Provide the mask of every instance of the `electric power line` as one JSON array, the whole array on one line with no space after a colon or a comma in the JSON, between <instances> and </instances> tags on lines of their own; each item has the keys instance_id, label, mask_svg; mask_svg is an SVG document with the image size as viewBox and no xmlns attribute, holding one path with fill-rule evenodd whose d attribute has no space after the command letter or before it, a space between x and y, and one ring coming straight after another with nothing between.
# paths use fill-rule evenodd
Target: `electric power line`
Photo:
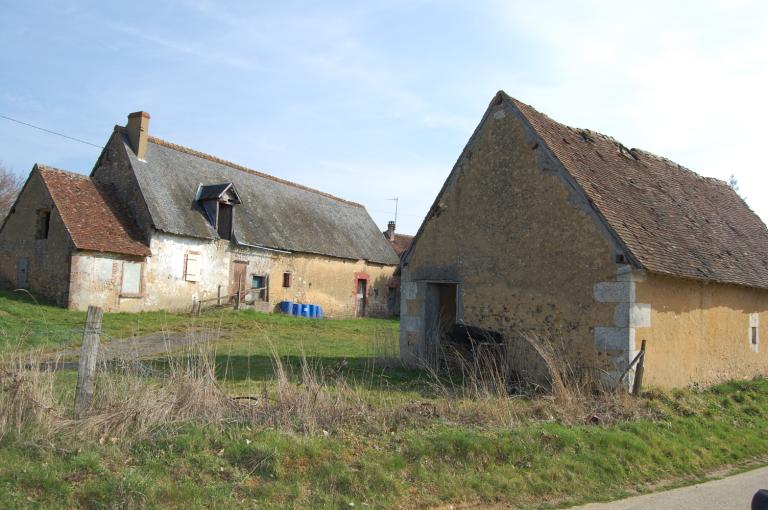
<instances>
[{"instance_id":1,"label":"electric power line","mask_svg":"<svg viewBox=\"0 0 768 510\"><path fill-rule=\"evenodd\" d=\"M55 135L74 141L102 149L104 148L103 146L96 144L80 139L63 134L58 132L47 129L25 122L16 119L0 114L0 118L3 118L10 121L42 131L51 134Z\"/></svg>"}]
</instances>

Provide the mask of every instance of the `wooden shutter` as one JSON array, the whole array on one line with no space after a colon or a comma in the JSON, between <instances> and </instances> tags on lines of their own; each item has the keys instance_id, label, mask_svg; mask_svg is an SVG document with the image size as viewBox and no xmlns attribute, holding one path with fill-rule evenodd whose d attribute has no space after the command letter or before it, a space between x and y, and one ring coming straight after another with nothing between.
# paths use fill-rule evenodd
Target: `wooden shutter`
<instances>
[{"instance_id":1,"label":"wooden shutter","mask_svg":"<svg viewBox=\"0 0 768 510\"><path fill-rule=\"evenodd\" d=\"M184 280L192 282L198 282L201 278L201 254L197 252L187 252L185 259L185 263Z\"/></svg>"}]
</instances>

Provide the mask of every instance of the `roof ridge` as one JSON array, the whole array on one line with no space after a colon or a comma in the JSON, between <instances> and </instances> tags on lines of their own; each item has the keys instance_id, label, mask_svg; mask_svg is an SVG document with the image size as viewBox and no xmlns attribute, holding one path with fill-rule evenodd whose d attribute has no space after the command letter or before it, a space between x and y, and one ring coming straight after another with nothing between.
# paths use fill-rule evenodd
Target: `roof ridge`
<instances>
[{"instance_id":1,"label":"roof ridge","mask_svg":"<svg viewBox=\"0 0 768 510\"><path fill-rule=\"evenodd\" d=\"M312 192L320 195L354 207L365 208L362 204L344 199L316 189L254 170L244 166L218 157L158 138L154 136L149 136L148 140L153 143L174 150L230 167L231 168L287 185L306 191Z\"/></svg>"},{"instance_id":2,"label":"roof ridge","mask_svg":"<svg viewBox=\"0 0 768 510\"><path fill-rule=\"evenodd\" d=\"M522 105L548 120L580 135L584 133L598 137L615 144L631 153L639 153L647 157L664 163L668 165L689 173L700 180L710 181L714 184L722 184L728 186L727 182L717 178L705 176L687 167L668 158L641 148L634 147L630 148L624 145L621 141L614 137L588 128L584 128L574 127L556 120L532 106L517 99L509 95L502 91L501 92L511 101L517 105ZM521 112L524 116L526 112Z\"/></svg>"},{"instance_id":3,"label":"roof ridge","mask_svg":"<svg viewBox=\"0 0 768 510\"><path fill-rule=\"evenodd\" d=\"M36 167L40 170L57 172L62 173L83 179L90 180L89 176L75 172L62 169L48 165L40 163L35 163L34 167Z\"/></svg>"}]
</instances>

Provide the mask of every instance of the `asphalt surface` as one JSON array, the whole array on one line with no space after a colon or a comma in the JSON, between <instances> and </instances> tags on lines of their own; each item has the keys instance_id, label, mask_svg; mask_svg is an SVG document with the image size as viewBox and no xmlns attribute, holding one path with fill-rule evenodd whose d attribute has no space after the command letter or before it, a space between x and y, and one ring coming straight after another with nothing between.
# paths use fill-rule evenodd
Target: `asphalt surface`
<instances>
[{"instance_id":1,"label":"asphalt surface","mask_svg":"<svg viewBox=\"0 0 768 510\"><path fill-rule=\"evenodd\" d=\"M644 495L607 503L595 503L573 508L573 510L651 510L749 510L752 498L755 492L760 489L768 489L768 466L729 477L682 488Z\"/></svg>"}]
</instances>

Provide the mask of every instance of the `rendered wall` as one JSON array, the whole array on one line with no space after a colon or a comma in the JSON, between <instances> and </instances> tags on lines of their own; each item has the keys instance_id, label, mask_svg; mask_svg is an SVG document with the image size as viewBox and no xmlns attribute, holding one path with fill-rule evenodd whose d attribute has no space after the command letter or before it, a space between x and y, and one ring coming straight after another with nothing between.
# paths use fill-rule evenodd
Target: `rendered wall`
<instances>
[{"instance_id":1,"label":"rendered wall","mask_svg":"<svg viewBox=\"0 0 768 510\"><path fill-rule=\"evenodd\" d=\"M307 254L282 255L276 257L272 267L273 275L270 279L270 299L275 303L285 300L316 304L322 306L326 316L338 318L356 316L356 284L358 278L367 279L367 296L366 315L375 316L388 316L387 302L388 286L396 267L368 263L361 260L357 261ZM282 274L285 270L292 272L293 280L291 288L282 288Z\"/></svg>"},{"instance_id":2,"label":"rendered wall","mask_svg":"<svg viewBox=\"0 0 768 510\"><path fill-rule=\"evenodd\" d=\"M637 330L637 344L643 339L648 340L644 380L647 385L663 387L685 386L694 383L706 385L730 379L749 378L759 375L768 375L768 291L723 284L708 283L649 274L644 280L636 284L637 300L651 304L650 327ZM758 326L758 345L753 347L750 336L751 325Z\"/></svg>"},{"instance_id":3,"label":"rendered wall","mask_svg":"<svg viewBox=\"0 0 768 510\"><path fill-rule=\"evenodd\" d=\"M124 297L119 294L122 275L122 261L130 259L110 255L81 253L73 258L71 308L84 309L90 304L99 304L109 310L131 311L154 310L191 310L193 302L217 297L220 286L222 295L231 294L232 261L247 262L246 280L249 285L252 275L269 276L268 303L257 302L254 306L263 311L273 311L281 299L322 305L327 317L349 317L355 315L355 284L358 277L368 277L368 315L386 315L386 285L396 267L307 254L287 254L236 246L227 241L206 241L156 232L150 244L151 256L144 261L143 292L140 297ZM186 255L192 251L201 257L201 272L199 281L186 281L185 276ZM282 276L285 271L292 272L291 288L282 288Z\"/></svg>"}]
</instances>

